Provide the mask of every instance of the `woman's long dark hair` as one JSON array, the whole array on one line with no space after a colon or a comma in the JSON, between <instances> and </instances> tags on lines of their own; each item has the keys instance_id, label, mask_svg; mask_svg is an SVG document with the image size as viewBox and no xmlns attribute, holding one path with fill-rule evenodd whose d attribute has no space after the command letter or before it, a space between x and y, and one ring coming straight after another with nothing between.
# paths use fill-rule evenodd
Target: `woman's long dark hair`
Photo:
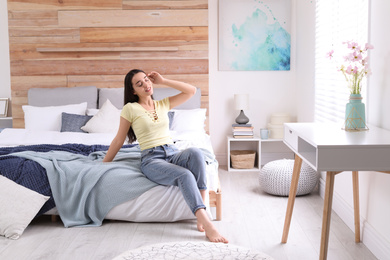
<instances>
[{"instance_id":1,"label":"woman's long dark hair","mask_svg":"<svg viewBox=\"0 0 390 260\"><path fill-rule=\"evenodd\" d=\"M124 105L125 105L130 102L131 103L138 102L139 100L139 96L134 94L134 88L132 82L133 76L139 73L144 73L146 76L146 73L142 70L138 69L134 69L130 71L129 71L125 77L124 82ZM132 127L131 126L127 134L129 141L129 143L132 143L137 140L137 139L134 132ZM153 95L152 98L153 100Z\"/></svg>"}]
</instances>

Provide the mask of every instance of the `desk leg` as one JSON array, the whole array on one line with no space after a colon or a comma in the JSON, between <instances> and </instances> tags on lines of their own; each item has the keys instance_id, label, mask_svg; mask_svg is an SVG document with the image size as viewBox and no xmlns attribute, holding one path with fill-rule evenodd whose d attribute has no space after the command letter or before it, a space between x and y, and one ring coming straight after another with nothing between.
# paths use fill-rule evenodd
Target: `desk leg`
<instances>
[{"instance_id":1,"label":"desk leg","mask_svg":"<svg viewBox=\"0 0 390 260\"><path fill-rule=\"evenodd\" d=\"M358 171L354 171L352 172L353 184L353 193L354 207L354 211L355 231L355 242L358 243L360 242L360 218L359 199L359 186Z\"/></svg>"},{"instance_id":2,"label":"desk leg","mask_svg":"<svg viewBox=\"0 0 390 260\"><path fill-rule=\"evenodd\" d=\"M302 163L302 159L297 155L295 155L295 159L292 177L290 189L289 194L287 209L286 213L284 226L282 238L282 243L286 243L287 241L292 214L298 185L299 177Z\"/></svg>"},{"instance_id":3,"label":"desk leg","mask_svg":"<svg viewBox=\"0 0 390 260\"><path fill-rule=\"evenodd\" d=\"M330 224L332 208L333 193L334 187L334 181L335 175L339 172L329 172L329 170L326 174L326 184L325 189L324 206L323 211L322 232L321 236L320 255L320 260L327 259L327 255L329 238Z\"/></svg>"}]
</instances>

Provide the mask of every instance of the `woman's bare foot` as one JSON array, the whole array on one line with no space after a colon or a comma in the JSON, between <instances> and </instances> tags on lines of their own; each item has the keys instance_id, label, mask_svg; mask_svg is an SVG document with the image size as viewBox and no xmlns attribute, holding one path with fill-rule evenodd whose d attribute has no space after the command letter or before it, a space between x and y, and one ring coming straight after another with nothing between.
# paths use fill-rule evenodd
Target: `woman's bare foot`
<instances>
[{"instance_id":1,"label":"woman's bare foot","mask_svg":"<svg viewBox=\"0 0 390 260\"><path fill-rule=\"evenodd\" d=\"M206 236L210 241L211 242L216 242L216 243L220 242L224 243L228 243L228 240L220 234L219 233L212 224L207 228L205 228L205 232Z\"/></svg>"},{"instance_id":2,"label":"woman's bare foot","mask_svg":"<svg viewBox=\"0 0 390 260\"><path fill-rule=\"evenodd\" d=\"M203 209L199 209L195 214L197 218L197 227L200 232L205 232L206 237L211 241L209 242L219 242L228 243L228 240L220 234L219 233L210 220L205 210Z\"/></svg>"},{"instance_id":3,"label":"woman's bare foot","mask_svg":"<svg viewBox=\"0 0 390 260\"><path fill-rule=\"evenodd\" d=\"M198 231L203 232L205 231L203 227L203 224L198 221L197 222L197 227Z\"/></svg>"}]
</instances>

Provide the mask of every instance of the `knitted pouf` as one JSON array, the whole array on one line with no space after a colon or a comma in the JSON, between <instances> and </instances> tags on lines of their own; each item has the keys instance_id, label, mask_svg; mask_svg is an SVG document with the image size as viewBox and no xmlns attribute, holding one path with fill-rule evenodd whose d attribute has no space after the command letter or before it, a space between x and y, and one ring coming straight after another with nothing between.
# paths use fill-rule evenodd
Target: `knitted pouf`
<instances>
[{"instance_id":1,"label":"knitted pouf","mask_svg":"<svg viewBox=\"0 0 390 260\"><path fill-rule=\"evenodd\" d=\"M272 161L264 165L260 172L259 176L259 180L260 186L264 192L275 195L282 196L288 196L290 188L294 164L294 160L288 159L278 160ZM315 188L319 180L319 174L314 170L307 164L303 161L301 168L297 191L297 196L311 193Z\"/></svg>"}]
</instances>

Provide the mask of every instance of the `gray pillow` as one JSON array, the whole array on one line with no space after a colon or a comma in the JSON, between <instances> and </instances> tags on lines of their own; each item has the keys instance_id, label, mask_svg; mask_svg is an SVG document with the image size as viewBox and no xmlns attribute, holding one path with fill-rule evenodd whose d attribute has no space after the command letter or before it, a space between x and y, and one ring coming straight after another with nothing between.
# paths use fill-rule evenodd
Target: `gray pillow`
<instances>
[{"instance_id":1,"label":"gray pillow","mask_svg":"<svg viewBox=\"0 0 390 260\"><path fill-rule=\"evenodd\" d=\"M63 112L62 115L62 119L61 132L78 132L87 133L80 128L85 125L92 117L92 116L83 115L71 114Z\"/></svg>"}]
</instances>

